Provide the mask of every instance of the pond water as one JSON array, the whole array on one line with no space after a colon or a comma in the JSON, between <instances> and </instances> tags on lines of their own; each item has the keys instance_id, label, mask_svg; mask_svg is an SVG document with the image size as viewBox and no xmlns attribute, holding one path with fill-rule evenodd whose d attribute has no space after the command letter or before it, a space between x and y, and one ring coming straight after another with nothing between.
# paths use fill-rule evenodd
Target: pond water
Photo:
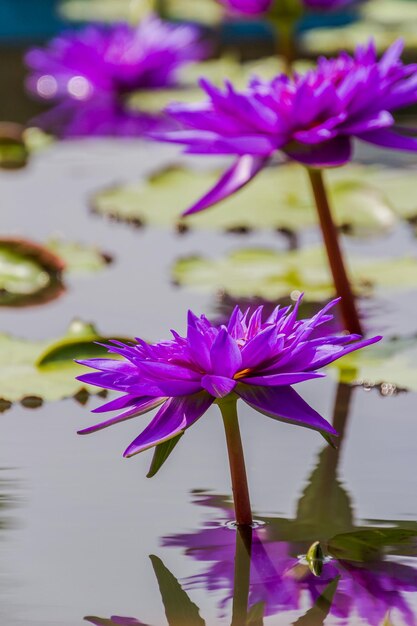
<instances>
[{"instance_id":1,"label":"pond water","mask_svg":"<svg viewBox=\"0 0 417 626\"><path fill-rule=\"evenodd\" d=\"M231 624L234 594L234 626L245 623L238 606L247 595L248 544L224 523L234 519L227 500L231 490L220 413L214 408L188 433L161 472L152 480L146 478L151 453L124 460L121 453L140 428L136 420L83 439L75 431L94 422L89 411L100 403L91 397L86 407L70 399L29 410L17 404L0 416L0 622L9 626L80 626L86 616L95 624L167 624L182 626ZM321 413L336 420L344 435L339 451L324 447L318 434L276 423L242 406L240 412L254 511L266 523L255 530L251 541L252 565L249 604L254 606L249 624L261 624L256 607L263 601L266 625L363 624L415 624L417 619L417 566L415 540L407 543L401 529L417 529L416 398L411 392L384 397L376 389L346 388L330 376L319 382L301 384L302 395ZM216 317L222 308L222 298L176 287L170 281L170 267L178 257L200 251L214 256L250 243L285 249L288 244L284 236L262 232L244 236L196 231L182 235L166 230L133 228L103 220L87 211L92 192L113 183L131 181L176 157L177 151L143 143L107 141L61 143L35 155L26 170L0 173L2 230L10 235L26 236L41 242L57 232L69 240L93 244L114 257L114 262L98 274L66 279L67 293L45 306L0 310L1 331L33 339L58 337L75 317L95 322L103 333L162 339L171 327L183 332L187 308ZM370 330L407 336L416 332L417 293L380 296L362 303ZM378 256L415 253L415 240L407 227L400 226L390 234L380 239L345 241L353 254L361 252ZM313 577L303 556L316 539L328 545L329 558L320 577ZM353 565L342 558L349 549L359 555ZM301 243L317 240L317 233L305 231ZM373 557L364 565L360 558L364 550ZM234 581L235 554L239 561Z\"/></svg>"}]
</instances>

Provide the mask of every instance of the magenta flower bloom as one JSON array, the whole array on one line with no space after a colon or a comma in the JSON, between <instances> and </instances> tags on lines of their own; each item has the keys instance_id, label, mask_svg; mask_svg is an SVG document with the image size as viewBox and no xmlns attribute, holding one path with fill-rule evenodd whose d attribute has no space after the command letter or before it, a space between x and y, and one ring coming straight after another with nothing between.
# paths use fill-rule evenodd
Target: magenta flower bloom
<instances>
[{"instance_id":1,"label":"magenta flower bloom","mask_svg":"<svg viewBox=\"0 0 417 626\"><path fill-rule=\"evenodd\" d=\"M76 134L72 126L72 115L76 118L77 129L80 134L90 134L93 126L93 134L117 133L117 122L129 124L129 117L133 127L140 130L141 116L128 111L124 105L126 95L144 89L159 89L177 85L177 71L185 64L203 58L207 53L206 47L200 40L200 31L195 27L186 25L174 26L162 21L154 15L134 27L122 22L111 27L91 25L79 31L66 33L52 40L46 49L31 49L26 56L26 62L31 71L27 84L30 91L43 100L62 103L56 110L56 121L51 112L45 120L46 124L64 124L64 135L67 123L70 128L70 134ZM149 130L149 114L143 114L142 119L144 130ZM84 132L83 124L90 132ZM82 119L84 110L87 120ZM126 134L126 130L122 128L121 134ZM95 128L94 117L98 117Z\"/></svg>"},{"instance_id":2,"label":"magenta flower bloom","mask_svg":"<svg viewBox=\"0 0 417 626\"><path fill-rule=\"evenodd\" d=\"M86 383L121 392L122 396L98 408L94 412L121 411L116 416L82 431L84 435L140 415L162 405L156 415L142 432L126 449L124 456L129 457L180 435L203 415L213 403L233 394L255 409L272 418L316 430L326 437L337 434L333 427L300 397L291 385L324 376L318 370L346 354L378 341L381 337L360 340L358 335L329 335L324 331L312 340L311 335L332 318L327 312L337 300L326 306L312 318L297 321L298 302L294 309L277 307L266 320L262 321L262 306L251 314L235 309L227 325L217 327L211 324L205 316L197 317L190 311L188 319L187 337L182 337L173 330L173 340L150 345L138 338L136 344L127 345L114 340L108 351L122 356L124 360L104 359L92 359L80 362L98 371L81 375L78 379Z\"/></svg>"},{"instance_id":3,"label":"magenta flower bloom","mask_svg":"<svg viewBox=\"0 0 417 626\"><path fill-rule=\"evenodd\" d=\"M245 15L252 15L257 16L262 15L268 11L272 6L275 0L219 0L223 5L230 10ZM302 0L305 7L309 9L325 11L337 9L345 5L350 4L356 0ZM282 0L278 0L279 3Z\"/></svg>"},{"instance_id":4,"label":"magenta flower bloom","mask_svg":"<svg viewBox=\"0 0 417 626\"><path fill-rule=\"evenodd\" d=\"M274 0L220 0L221 3L228 9L234 12L240 13L246 15L253 15L257 16L267 12L271 6Z\"/></svg>"},{"instance_id":5,"label":"magenta flower bloom","mask_svg":"<svg viewBox=\"0 0 417 626\"><path fill-rule=\"evenodd\" d=\"M237 161L223 176L213 189L185 213L198 212L218 202L244 186L264 167L276 152L282 152L290 158L312 167L340 166L351 160L352 142L354 138L379 146L393 149L417 151L417 139L395 130L394 111L417 102L417 64L406 65L401 62L402 42L397 40L378 61L373 42L364 47L358 47L353 57L344 52L334 59L320 58L316 68L293 78L281 74L271 81L252 79L245 91L239 92L228 81L222 91L203 78L201 85L209 99L201 104L173 104L168 107L168 114L182 126L182 130L157 134L154 138L185 145L188 154L232 154L238 157Z\"/></svg>"}]
</instances>

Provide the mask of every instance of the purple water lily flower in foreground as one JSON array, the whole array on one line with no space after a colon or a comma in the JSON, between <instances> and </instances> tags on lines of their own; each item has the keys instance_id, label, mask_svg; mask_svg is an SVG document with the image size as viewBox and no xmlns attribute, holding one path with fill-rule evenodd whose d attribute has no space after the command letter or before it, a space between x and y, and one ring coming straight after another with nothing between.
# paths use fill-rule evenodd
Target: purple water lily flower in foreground
<instances>
[{"instance_id":1,"label":"purple water lily flower in foreground","mask_svg":"<svg viewBox=\"0 0 417 626\"><path fill-rule=\"evenodd\" d=\"M106 359L90 359L80 363L98 371L81 375L78 379L86 383L121 392L122 396L98 408L94 412L122 411L117 415L80 432L87 434L140 415L160 406L156 415L125 451L124 456L129 457L154 446L165 445L179 437L205 413L213 403L217 402L223 415L230 460L238 523L251 523L250 504L235 402L240 398L250 406L272 418L319 431L327 438L337 434L334 428L300 397L292 386L298 383L323 376L318 370L348 353L376 342L380 337L362 339L357 335L329 334L324 331L312 340L311 335L333 318L327 312L337 301L328 304L311 319L296 320L299 300L294 309L277 307L266 320L262 320L262 306L251 314L235 309L227 325L217 327L211 324L205 316L197 317L190 311L186 338L174 331L172 340L150 345L138 338L136 344L124 344L115 340L109 347L109 352L122 356L124 360ZM238 502L243 502L244 513L240 516Z\"/></svg>"},{"instance_id":2,"label":"purple water lily flower in foreground","mask_svg":"<svg viewBox=\"0 0 417 626\"><path fill-rule=\"evenodd\" d=\"M131 112L125 106L126 97L132 92L169 87L177 84L179 69L186 64L204 58L207 53L206 45L201 42L199 29L189 25L172 25L151 15L136 27L123 23L112 26L91 25L79 31L65 33L52 40L47 48L41 49L37 48L30 50L26 56L26 62L31 71L27 84L30 91L43 100L61 104L41 119L48 128L63 125L63 135L90 134L126 134L130 123L131 134L152 128L150 115Z\"/></svg>"},{"instance_id":3,"label":"purple water lily flower in foreground","mask_svg":"<svg viewBox=\"0 0 417 626\"><path fill-rule=\"evenodd\" d=\"M82 382L122 392L123 396L98 408L94 412L122 410L120 414L81 432L90 433L148 412L157 406L162 405L155 418L129 446L123 455L129 457L178 435L195 423L215 401L234 393L252 407L272 417L332 435L337 434L331 425L304 401L291 386L298 383L323 376L318 370L347 354L380 340L380 336L362 340L356 335L327 335L323 329L322 336L310 339L313 332L333 318L328 314L332 301L311 319L297 320L297 304L294 309L277 307L266 320L262 322L262 306L249 315L236 308L226 326L214 327L205 316L197 317L190 311L186 338L173 331L173 340L149 345L139 338L137 344L126 345L114 340L108 351L125 357L122 361L111 359L90 359L79 363L99 371L78 376Z\"/></svg>"},{"instance_id":4,"label":"purple water lily flower in foreground","mask_svg":"<svg viewBox=\"0 0 417 626\"><path fill-rule=\"evenodd\" d=\"M374 43L358 48L353 57L344 52L334 59L319 58L317 67L302 75L297 74L292 78L282 74L270 81L253 78L244 91L239 92L228 81L222 91L203 78L200 85L209 97L205 102L197 104L171 104L166 112L182 126L182 130L157 134L156 139L185 145L188 154L232 154L238 157L234 165L226 172L213 189L188 210L186 214L194 213L207 208L240 189L259 173L277 152L282 152L288 157L312 168L339 166L348 162L352 155L352 140L356 138L374 145L393 149L417 151L417 139L395 129L394 111L417 102L417 64L403 64L400 58L404 44L397 40L378 61Z\"/></svg>"}]
</instances>

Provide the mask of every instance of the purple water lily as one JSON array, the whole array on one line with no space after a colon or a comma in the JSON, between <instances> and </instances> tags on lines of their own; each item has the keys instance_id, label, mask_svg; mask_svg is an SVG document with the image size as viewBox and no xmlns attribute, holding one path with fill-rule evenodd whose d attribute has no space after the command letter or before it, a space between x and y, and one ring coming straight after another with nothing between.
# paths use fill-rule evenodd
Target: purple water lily
<instances>
[{"instance_id":1,"label":"purple water lily","mask_svg":"<svg viewBox=\"0 0 417 626\"><path fill-rule=\"evenodd\" d=\"M27 84L29 90L42 100L60 104L40 120L47 129L62 126L63 135L103 134L136 134L146 131L155 126L155 116L131 112L125 106L126 97L133 92L175 86L178 82L178 70L186 64L203 58L207 53L206 45L201 42L199 30L193 26L185 25L175 26L162 21L155 16L150 16L135 27L122 23L109 27L97 25L90 25L80 31L65 33L52 40L47 48L30 50L26 56L26 62L31 71Z\"/></svg>"},{"instance_id":2,"label":"purple water lily","mask_svg":"<svg viewBox=\"0 0 417 626\"><path fill-rule=\"evenodd\" d=\"M417 151L417 139L395 128L393 111L417 102L417 64L403 64L400 58L404 44L397 40L378 61L373 41L364 47L358 47L353 57L344 52L334 59L319 58L317 67L302 75L289 76L279 75L270 82L253 78L246 90L239 92L228 81L222 91L203 78L200 83L209 98L206 102L195 104L171 104L167 111L171 118L182 126L182 130L157 134L156 139L185 145L187 154L232 154L238 157L237 161L221 178L214 188L185 213L190 214L210 207L243 187L260 172L277 152L283 152L286 156L310 167L340 166L348 162L352 154L352 140L356 138L374 145L392 149Z\"/></svg>"},{"instance_id":3,"label":"purple water lily","mask_svg":"<svg viewBox=\"0 0 417 626\"><path fill-rule=\"evenodd\" d=\"M110 352L122 356L124 360L106 359L90 359L80 363L98 371L80 375L79 381L122 392L122 396L98 408L95 412L123 410L119 414L80 432L90 433L145 413L162 405L154 418L138 437L129 445L124 454L128 457L178 436L197 421L216 400L220 402L233 394L257 410L273 418L316 430L327 436L336 434L334 428L299 396L292 385L311 379L322 377L318 370L347 354L380 340L380 336L361 340L358 335L330 335L323 331L322 335L311 339L311 334L333 318L327 312L337 301L332 301L311 319L297 320L298 302L294 309L277 307L266 320L262 322L262 306L251 314L235 309L227 325L214 327L205 316L198 317L189 312L187 336L183 338L174 331L172 340L150 345L140 339L130 345L115 341L108 348Z\"/></svg>"}]
</instances>

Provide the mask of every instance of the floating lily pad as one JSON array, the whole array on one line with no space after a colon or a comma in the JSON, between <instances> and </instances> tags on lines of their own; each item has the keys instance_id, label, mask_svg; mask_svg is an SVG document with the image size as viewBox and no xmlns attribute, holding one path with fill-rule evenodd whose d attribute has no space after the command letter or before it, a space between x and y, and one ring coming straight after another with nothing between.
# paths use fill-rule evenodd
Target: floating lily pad
<instances>
[{"instance_id":1,"label":"floating lily pad","mask_svg":"<svg viewBox=\"0 0 417 626\"><path fill-rule=\"evenodd\" d=\"M23 167L27 164L28 156L28 152L23 135L24 127L18 124L9 122L0 122L0 168L5 169L19 169Z\"/></svg>"},{"instance_id":2,"label":"floating lily pad","mask_svg":"<svg viewBox=\"0 0 417 626\"><path fill-rule=\"evenodd\" d=\"M157 113L173 102L189 103L201 101L205 98L205 93L198 87L198 81L202 76L219 86L223 85L225 79L231 80L236 87L244 88L251 77L255 75L265 79L269 79L285 71L285 62L278 57L269 57L256 61L241 63L236 56L228 55L218 59L214 59L188 65L181 70L179 77L180 87L148 90L141 90L128 97L127 104L130 109L153 113ZM306 61L299 61L294 65L297 72L302 73L312 65Z\"/></svg>"},{"instance_id":3,"label":"floating lily pad","mask_svg":"<svg viewBox=\"0 0 417 626\"><path fill-rule=\"evenodd\" d=\"M64 272L99 271L110 259L95 249L72 243L56 240L50 241L46 246L42 246L32 241L14 238L1 238L0 243L0 306L26 306L45 303L54 299L61 295L65 290L62 280Z\"/></svg>"},{"instance_id":4,"label":"floating lily pad","mask_svg":"<svg viewBox=\"0 0 417 626\"><path fill-rule=\"evenodd\" d=\"M317 224L317 216L305 171L296 164L287 164L279 166L267 168L246 188L209 210L182 220L180 214L206 192L219 179L220 171L198 171L179 166L168 168L154 174L147 179L137 183L111 188L98 193L92 200L92 209L97 213L129 222L171 227L180 224L192 228L232 230L236 229L245 230L264 228L284 229L294 231ZM388 203L376 187L355 180L356 168L345 168L345 173L329 173L329 191L337 223L341 226L348 226L350 232L357 234L385 232L395 224L396 218Z\"/></svg>"},{"instance_id":5,"label":"floating lily pad","mask_svg":"<svg viewBox=\"0 0 417 626\"><path fill-rule=\"evenodd\" d=\"M368 0L361 8L361 14L364 19L367 19L383 25L390 29L394 27L401 27L406 26L413 22L417 25L417 4L412 0Z\"/></svg>"},{"instance_id":6,"label":"floating lily pad","mask_svg":"<svg viewBox=\"0 0 417 626\"><path fill-rule=\"evenodd\" d=\"M386 28L382 25L370 20L356 22L347 26L335 28L319 28L308 31L303 35L302 46L305 51L315 55L319 54L334 55L338 54L340 50L346 50L352 52L359 45L366 44L372 36L378 52L382 53L399 38L403 38L406 48L414 50L417 46L417 33L414 24L405 22L400 26L390 28ZM405 2L402 4L412 4L412 2Z\"/></svg>"},{"instance_id":7,"label":"floating lily pad","mask_svg":"<svg viewBox=\"0 0 417 626\"><path fill-rule=\"evenodd\" d=\"M380 388L382 395L392 396L399 390L417 391L417 337L412 338L385 340L380 343L370 346L365 350L349 354L338 361L331 369L338 370L338 379L342 382L353 384L360 384L369 389L376 387Z\"/></svg>"},{"instance_id":8,"label":"floating lily pad","mask_svg":"<svg viewBox=\"0 0 417 626\"><path fill-rule=\"evenodd\" d=\"M60 13L66 19L74 21L88 22L93 21L112 22L129 20L135 23L156 8L157 0L88 0L64 0L60 6ZM165 0L169 17L178 20L194 21L202 23L212 24L218 22L224 12L218 4L212 0L198 0L198 4L193 0Z\"/></svg>"},{"instance_id":9,"label":"floating lily pad","mask_svg":"<svg viewBox=\"0 0 417 626\"><path fill-rule=\"evenodd\" d=\"M0 334L0 398L7 402L24 402L25 398L36 398L47 401L54 401L73 396L85 390L92 394L96 394L100 392L99 388L87 385L76 380L76 376L86 371L84 367L74 363L74 359L108 356L107 349L93 342L107 340L90 324L75 320L70 326L66 334L54 341L31 341L4 334Z\"/></svg>"},{"instance_id":10,"label":"floating lily pad","mask_svg":"<svg viewBox=\"0 0 417 626\"><path fill-rule=\"evenodd\" d=\"M301 250L285 251L252 248L239 250L219 259L210 259L199 256L188 257L178 261L173 268L173 279L179 284L200 289L224 292L233 297L259 297L265 300L274 301L284 297L293 292L304 292L306 301L318 302L333 298L335 293L331 275L324 250L318 246ZM350 263L352 284L357 294L368 295L379 288L402 289L417 287L417 259L412 257L383 260L354 260Z\"/></svg>"}]
</instances>

